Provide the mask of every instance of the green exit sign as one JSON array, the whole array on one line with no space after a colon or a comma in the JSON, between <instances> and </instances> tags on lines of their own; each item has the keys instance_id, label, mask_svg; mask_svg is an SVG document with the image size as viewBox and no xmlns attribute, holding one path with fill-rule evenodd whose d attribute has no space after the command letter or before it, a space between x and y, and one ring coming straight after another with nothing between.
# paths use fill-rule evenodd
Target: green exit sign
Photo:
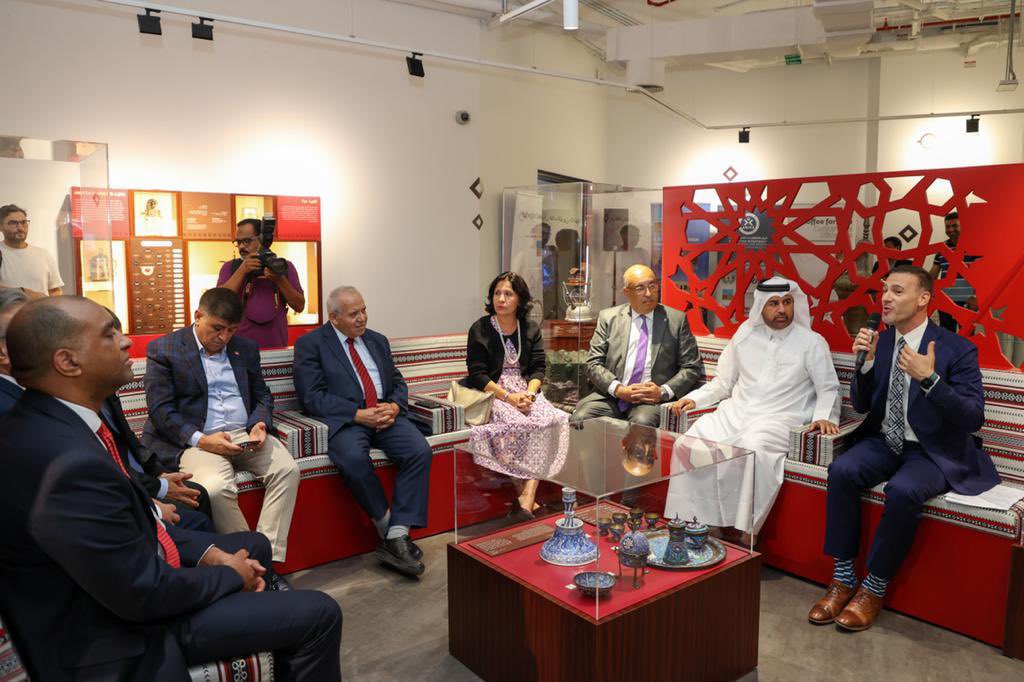
<instances>
[{"instance_id":1,"label":"green exit sign","mask_svg":"<svg viewBox=\"0 0 1024 682\"><path fill-rule=\"evenodd\" d=\"M785 55L785 65L798 65L802 63L802 58L800 54L796 53L794 54L789 54Z\"/></svg>"}]
</instances>

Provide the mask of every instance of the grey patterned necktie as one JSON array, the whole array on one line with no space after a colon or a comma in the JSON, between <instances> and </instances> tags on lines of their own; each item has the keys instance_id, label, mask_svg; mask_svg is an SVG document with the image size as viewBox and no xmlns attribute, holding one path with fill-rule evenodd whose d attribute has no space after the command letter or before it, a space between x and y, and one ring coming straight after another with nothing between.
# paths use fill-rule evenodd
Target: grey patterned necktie
<instances>
[{"instance_id":1,"label":"grey patterned necktie","mask_svg":"<svg viewBox=\"0 0 1024 682\"><path fill-rule=\"evenodd\" d=\"M896 345L894 353L895 362L892 367L888 393L887 412L883 424L886 443L897 456L902 454L905 431L904 412L904 404L906 391L904 371L899 366L898 359L906 343L902 336Z\"/></svg>"}]
</instances>

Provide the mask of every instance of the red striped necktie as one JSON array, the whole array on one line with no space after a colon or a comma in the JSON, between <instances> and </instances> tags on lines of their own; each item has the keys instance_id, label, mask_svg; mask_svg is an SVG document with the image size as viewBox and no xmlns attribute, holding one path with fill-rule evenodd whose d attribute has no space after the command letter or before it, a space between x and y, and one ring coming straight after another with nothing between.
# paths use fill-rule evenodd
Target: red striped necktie
<instances>
[{"instance_id":1,"label":"red striped necktie","mask_svg":"<svg viewBox=\"0 0 1024 682\"><path fill-rule=\"evenodd\" d=\"M355 367L363 388L366 405L368 409L378 406L378 398L375 387L369 373L360 356L358 351L355 346L355 339L351 338L347 338L347 342L350 352L350 356Z\"/></svg>"},{"instance_id":2,"label":"red striped necktie","mask_svg":"<svg viewBox=\"0 0 1024 682\"><path fill-rule=\"evenodd\" d=\"M164 552L164 557L167 563L174 568L180 568L181 564L179 553L175 544L160 519L155 519L157 538ZM101 422L97 434L111 456L126 476L131 477L118 454L118 450L112 434L107 425Z\"/></svg>"}]
</instances>

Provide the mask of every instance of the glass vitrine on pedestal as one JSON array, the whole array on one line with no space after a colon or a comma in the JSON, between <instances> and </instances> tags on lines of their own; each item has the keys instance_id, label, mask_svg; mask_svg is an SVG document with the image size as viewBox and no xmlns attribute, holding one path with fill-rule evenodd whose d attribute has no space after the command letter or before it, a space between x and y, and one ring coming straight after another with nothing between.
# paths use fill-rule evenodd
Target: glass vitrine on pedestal
<instances>
[{"instance_id":1,"label":"glass vitrine on pedestal","mask_svg":"<svg viewBox=\"0 0 1024 682\"><path fill-rule=\"evenodd\" d=\"M557 425L528 434L478 433L454 454L456 540L449 546L449 622L452 653L484 679L564 673L566 664L580 669L569 676L598 679L670 679L672 670L707 670L695 657L707 639L731 643L711 668L734 671L756 666L756 648L759 557L739 532L750 529L756 460L748 450L603 417L573 425ZM536 509L523 509L520 493L537 480ZM662 643L665 628L678 634L671 652Z\"/></svg>"}]
</instances>

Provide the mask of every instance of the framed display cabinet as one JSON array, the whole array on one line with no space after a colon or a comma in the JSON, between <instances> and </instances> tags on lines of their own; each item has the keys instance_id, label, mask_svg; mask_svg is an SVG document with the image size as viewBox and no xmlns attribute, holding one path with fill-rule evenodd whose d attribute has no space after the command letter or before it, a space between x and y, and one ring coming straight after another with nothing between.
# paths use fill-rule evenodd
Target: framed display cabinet
<instances>
[{"instance_id":1,"label":"framed display cabinet","mask_svg":"<svg viewBox=\"0 0 1024 682\"><path fill-rule=\"evenodd\" d=\"M660 281L661 243L661 190L579 182L506 188L503 192L502 231L502 269L515 271L525 279L534 301L528 317L543 328L548 356L547 389L553 402L570 408L590 389L583 366L599 310L625 302L621 275L634 263L651 266Z\"/></svg>"},{"instance_id":2,"label":"framed display cabinet","mask_svg":"<svg viewBox=\"0 0 1024 682\"><path fill-rule=\"evenodd\" d=\"M484 679L735 679L756 667L760 558L750 546L712 534L710 524L751 528L750 507L739 501L753 493L755 459L748 450L607 418L523 434L478 438L455 450L455 540L448 547L450 653ZM500 472L512 460L519 476L541 479L537 502L543 504L531 518L519 510L515 480ZM697 514L714 506L716 518L701 519Z\"/></svg>"}]
</instances>

